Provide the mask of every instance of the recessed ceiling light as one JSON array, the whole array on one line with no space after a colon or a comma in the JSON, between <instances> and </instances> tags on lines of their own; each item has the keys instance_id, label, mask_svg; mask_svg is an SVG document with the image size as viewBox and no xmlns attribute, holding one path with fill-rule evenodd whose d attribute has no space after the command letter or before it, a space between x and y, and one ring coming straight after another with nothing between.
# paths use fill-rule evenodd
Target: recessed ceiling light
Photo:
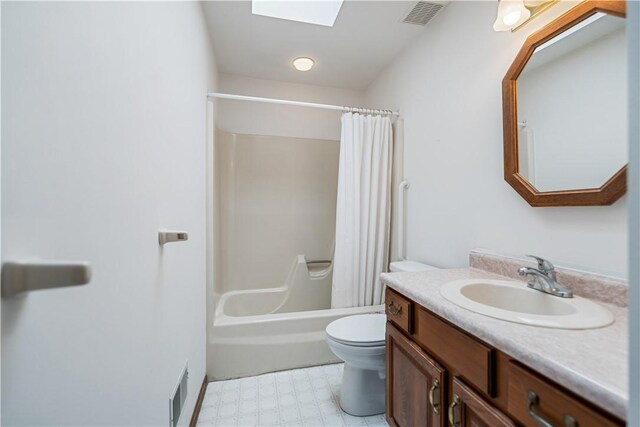
<instances>
[{"instance_id":1,"label":"recessed ceiling light","mask_svg":"<svg viewBox=\"0 0 640 427\"><path fill-rule=\"evenodd\" d=\"M306 57L300 57L293 60L293 64L296 69L300 71L308 71L312 69L315 63L313 59Z\"/></svg>"},{"instance_id":2,"label":"recessed ceiling light","mask_svg":"<svg viewBox=\"0 0 640 427\"><path fill-rule=\"evenodd\" d=\"M252 0L252 14L288 20L319 25L333 27L344 0L302 1L292 1Z\"/></svg>"}]
</instances>

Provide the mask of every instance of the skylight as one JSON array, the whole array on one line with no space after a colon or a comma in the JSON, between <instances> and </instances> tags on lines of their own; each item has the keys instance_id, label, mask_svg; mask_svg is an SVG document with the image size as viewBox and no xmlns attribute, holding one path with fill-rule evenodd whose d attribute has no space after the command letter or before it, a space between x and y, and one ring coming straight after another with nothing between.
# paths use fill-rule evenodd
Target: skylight
<instances>
[{"instance_id":1,"label":"skylight","mask_svg":"<svg viewBox=\"0 0 640 427\"><path fill-rule=\"evenodd\" d=\"M302 1L288 0L272 1L274 0L252 0L252 14L306 23L332 27L342 6L343 0Z\"/></svg>"}]
</instances>

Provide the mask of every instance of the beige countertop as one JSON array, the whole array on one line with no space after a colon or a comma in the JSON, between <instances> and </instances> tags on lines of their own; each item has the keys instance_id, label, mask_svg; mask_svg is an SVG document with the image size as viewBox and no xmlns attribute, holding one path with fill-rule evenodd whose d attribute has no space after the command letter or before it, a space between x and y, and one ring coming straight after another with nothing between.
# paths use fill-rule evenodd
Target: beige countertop
<instances>
[{"instance_id":1,"label":"beige countertop","mask_svg":"<svg viewBox=\"0 0 640 427\"><path fill-rule=\"evenodd\" d=\"M475 268L464 268L405 273L384 273L382 279L384 284L406 296L450 322L579 395L622 419L626 419L628 404L628 308L596 301L613 312L616 321L607 327L587 330L569 330L545 328L513 323L478 314L460 307L442 297L439 291L441 286L451 281L465 279L510 279L499 275Z\"/></svg>"}]
</instances>

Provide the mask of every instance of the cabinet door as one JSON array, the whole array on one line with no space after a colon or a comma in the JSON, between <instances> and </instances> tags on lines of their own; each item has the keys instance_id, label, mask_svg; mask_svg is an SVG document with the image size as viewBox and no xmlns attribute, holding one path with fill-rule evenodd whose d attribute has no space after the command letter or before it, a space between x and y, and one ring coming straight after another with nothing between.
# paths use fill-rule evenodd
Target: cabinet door
<instances>
[{"instance_id":1,"label":"cabinet door","mask_svg":"<svg viewBox=\"0 0 640 427\"><path fill-rule=\"evenodd\" d=\"M449 406L448 417L450 425L454 427L515 427L515 423L505 415L486 401L458 378L454 378L453 383L452 400Z\"/></svg>"},{"instance_id":2,"label":"cabinet door","mask_svg":"<svg viewBox=\"0 0 640 427\"><path fill-rule=\"evenodd\" d=\"M390 323L387 323L387 359L386 414L388 423L393 427L444 427L446 417L442 414L446 410L445 395L445 370L426 354L419 346L408 339Z\"/></svg>"}]
</instances>

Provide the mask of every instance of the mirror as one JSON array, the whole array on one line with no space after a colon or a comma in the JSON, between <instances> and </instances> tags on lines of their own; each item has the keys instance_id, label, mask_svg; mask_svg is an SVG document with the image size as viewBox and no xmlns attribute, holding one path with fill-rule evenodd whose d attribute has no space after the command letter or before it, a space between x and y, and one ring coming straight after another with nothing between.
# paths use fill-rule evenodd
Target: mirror
<instances>
[{"instance_id":1,"label":"mirror","mask_svg":"<svg viewBox=\"0 0 640 427\"><path fill-rule=\"evenodd\" d=\"M541 192L600 187L627 163L627 77L625 19L597 12L587 19L536 48L517 81L518 139L519 174Z\"/></svg>"},{"instance_id":2,"label":"mirror","mask_svg":"<svg viewBox=\"0 0 640 427\"><path fill-rule=\"evenodd\" d=\"M505 179L533 206L608 205L618 199L625 191L627 155L627 65L624 2L612 1L604 2L586 1L527 39L523 47L503 82L505 126Z\"/></svg>"}]
</instances>

